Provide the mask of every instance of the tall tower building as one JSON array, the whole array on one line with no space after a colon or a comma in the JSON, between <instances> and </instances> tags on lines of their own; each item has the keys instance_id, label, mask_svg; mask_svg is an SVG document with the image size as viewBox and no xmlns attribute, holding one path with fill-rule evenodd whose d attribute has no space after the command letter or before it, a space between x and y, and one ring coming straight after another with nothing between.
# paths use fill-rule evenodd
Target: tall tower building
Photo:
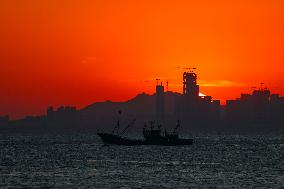
<instances>
[{"instance_id":1,"label":"tall tower building","mask_svg":"<svg viewBox=\"0 0 284 189\"><path fill-rule=\"evenodd\" d=\"M197 75L192 71L188 72L184 72L183 77L183 94L184 96L197 97L199 96L199 85L197 85Z\"/></svg>"}]
</instances>

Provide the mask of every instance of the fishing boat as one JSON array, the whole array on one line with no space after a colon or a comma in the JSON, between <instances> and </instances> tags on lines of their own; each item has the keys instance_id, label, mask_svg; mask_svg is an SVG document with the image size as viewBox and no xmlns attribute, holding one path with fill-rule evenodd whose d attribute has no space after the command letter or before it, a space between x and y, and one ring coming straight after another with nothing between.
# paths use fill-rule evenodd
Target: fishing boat
<instances>
[{"instance_id":1,"label":"fishing boat","mask_svg":"<svg viewBox=\"0 0 284 189\"><path fill-rule=\"evenodd\" d=\"M150 127L146 124L144 125L143 130L143 139L132 139L125 136L125 135L129 129L130 128L134 125L135 121L134 119L130 124L126 126L124 130L120 133L119 130L120 122L118 121L112 132L113 133L107 133L99 132L96 134L100 137L104 144L109 145L123 145L127 146L144 145L154 145L169 146L188 145L192 145L193 143L193 139L188 139L180 138L178 132L177 132L180 127L180 120L172 133L168 133L166 130L162 133L161 125L158 125L156 129L153 121L150 121Z\"/></svg>"}]
</instances>

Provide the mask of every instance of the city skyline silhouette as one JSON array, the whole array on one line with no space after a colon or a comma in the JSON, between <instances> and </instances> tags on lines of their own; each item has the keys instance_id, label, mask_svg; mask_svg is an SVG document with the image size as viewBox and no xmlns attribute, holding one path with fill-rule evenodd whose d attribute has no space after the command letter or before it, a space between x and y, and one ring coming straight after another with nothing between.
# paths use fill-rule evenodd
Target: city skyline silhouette
<instances>
[{"instance_id":1,"label":"city skyline silhouette","mask_svg":"<svg viewBox=\"0 0 284 189\"><path fill-rule=\"evenodd\" d=\"M129 119L131 118L136 120L138 126L134 131L140 131L142 125L152 120L166 129L170 127L177 121L182 122L184 131L195 130L199 131L220 132L230 132L236 129L247 131L251 130L256 132L269 130L273 131L278 130L283 130L282 124L284 123L284 97L273 93L261 83L260 88L253 88L252 93L242 93L239 98L232 100L227 100L225 105L221 105L221 101L214 99L208 95L201 95L198 83L198 74L195 72L196 68L191 68L183 72L182 77L182 93L173 92L168 90L168 81L164 82L160 79L156 79L156 92L152 95L144 93L139 94L135 97L129 100L122 102L114 102L110 101L96 102L78 110L75 106L61 106L57 108L49 106L44 114L36 115L29 115L21 119L10 119L8 115L0 117L0 125L3 131L14 131L50 131L63 130L76 131L97 130L111 130L116 112L122 114Z\"/></svg>"},{"instance_id":2,"label":"city skyline silhouette","mask_svg":"<svg viewBox=\"0 0 284 189\"><path fill-rule=\"evenodd\" d=\"M181 92L181 76L183 67L194 66L198 68L200 91L204 94L220 100L223 105L226 100L238 98L241 93L251 93L251 86L258 86L260 82L265 83L273 93L284 94L283 63L284 41L283 32L284 18L282 1L265 2L243 1L226 2L222 1L215 2L205 1L200 2L182 1L175 2L165 1L124 1L118 2L111 0L103 2L99 1L75 0L58 2L54 0L46 1L31 1L27 3L22 0L17 2L3 0L0 7L0 21L2 29L0 36L0 76L0 115L9 114L11 118L21 118L27 115L34 115L43 114L48 106L75 106L80 109L92 103L108 100L117 101L127 101L142 92L153 94L155 90L154 83L156 78L167 79L169 83L169 90Z\"/></svg>"}]
</instances>

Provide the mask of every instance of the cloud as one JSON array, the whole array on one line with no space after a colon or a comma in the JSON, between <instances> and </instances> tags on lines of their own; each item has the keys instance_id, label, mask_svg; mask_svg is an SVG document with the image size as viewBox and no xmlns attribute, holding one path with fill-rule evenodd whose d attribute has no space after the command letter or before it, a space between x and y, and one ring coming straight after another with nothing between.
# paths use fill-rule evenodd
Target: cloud
<instances>
[{"instance_id":1,"label":"cloud","mask_svg":"<svg viewBox=\"0 0 284 189\"><path fill-rule=\"evenodd\" d=\"M217 80L211 81L199 80L199 82L198 82L200 86L211 87L236 87L245 86L245 84L240 82L231 81L227 80Z\"/></svg>"}]
</instances>

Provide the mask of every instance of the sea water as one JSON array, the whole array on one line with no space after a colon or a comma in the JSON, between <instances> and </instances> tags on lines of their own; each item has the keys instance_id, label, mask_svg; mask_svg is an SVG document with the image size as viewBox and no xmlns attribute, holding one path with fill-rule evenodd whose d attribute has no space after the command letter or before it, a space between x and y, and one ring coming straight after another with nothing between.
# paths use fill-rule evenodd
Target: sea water
<instances>
[{"instance_id":1,"label":"sea water","mask_svg":"<svg viewBox=\"0 0 284 189\"><path fill-rule=\"evenodd\" d=\"M66 134L64 135L0 135L0 188L23 188L27 187L38 188L190 188L252 188L256 187L273 188L284 187L284 135L205 135L193 136L194 144L190 146L180 146L176 147L160 146L104 146L99 138L94 134Z\"/></svg>"}]
</instances>

